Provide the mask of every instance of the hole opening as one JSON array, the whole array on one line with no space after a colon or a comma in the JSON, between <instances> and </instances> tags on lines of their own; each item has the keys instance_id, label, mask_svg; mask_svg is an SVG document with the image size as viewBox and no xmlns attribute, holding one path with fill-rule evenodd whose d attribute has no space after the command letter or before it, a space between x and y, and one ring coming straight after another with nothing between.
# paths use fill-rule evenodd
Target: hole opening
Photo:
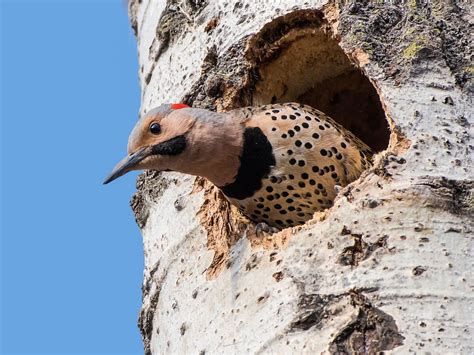
<instances>
[{"instance_id":1,"label":"hole opening","mask_svg":"<svg viewBox=\"0 0 474 355\"><path fill-rule=\"evenodd\" d=\"M374 86L359 68L353 64L340 46L337 40L332 37L324 27L319 28L299 29L290 32L279 41L280 48L278 54L271 56L270 60L263 61L256 66L259 79L252 93L252 104L256 106L272 103L296 102L309 105L327 114L353 133L377 152L388 148L390 133L388 122L378 94Z\"/></svg>"}]
</instances>

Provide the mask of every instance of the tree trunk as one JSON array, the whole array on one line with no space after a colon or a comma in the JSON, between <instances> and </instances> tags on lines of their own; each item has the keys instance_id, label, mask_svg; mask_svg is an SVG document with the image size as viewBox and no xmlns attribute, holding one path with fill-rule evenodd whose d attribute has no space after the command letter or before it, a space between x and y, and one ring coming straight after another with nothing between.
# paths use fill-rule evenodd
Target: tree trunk
<instances>
[{"instance_id":1,"label":"tree trunk","mask_svg":"<svg viewBox=\"0 0 474 355\"><path fill-rule=\"evenodd\" d=\"M472 9L467 1L359 1L251 0L219 1L197 0L130 0L129 9L132 25L137 35L142 95L141 114L162 103L179 102L220 111L242 106L294 101L309 104L331 115L378 151L374 166L337 195L334 207L314 216L311 222L258 240L251 223L226 202L217 189L203 179L172 173L147 172L138 177L137 191L131 203L143 235L145 262L142 308L139 321L146 353L374 353L378 351L474 354L472 304L472 237L474 211L471 132L472 90L469 36Z\"/></svg>"}]
</instances>

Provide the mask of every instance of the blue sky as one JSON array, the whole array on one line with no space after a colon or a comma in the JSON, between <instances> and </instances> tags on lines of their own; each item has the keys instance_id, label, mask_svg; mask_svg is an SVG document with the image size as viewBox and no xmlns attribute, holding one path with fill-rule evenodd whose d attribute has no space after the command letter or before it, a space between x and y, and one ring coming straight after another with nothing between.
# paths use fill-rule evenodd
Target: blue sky
<instances>
[{"instance_id":1,"label":"blue sky","mask_svg":"<svg viewBox=\"0 0 474 355\"><path fill-rule=\"evenodd\" d=\"M141 285L143 269L142 240L129 205L129 200L134 191L136 174L129 174L109 185L103 187L102 180L125 153L128 134L136 119L139 108L139 89L137 75L136 43L129 25L125 2L121 0L49 0L0 0L1 8L1 233L1 311L0 348L2 353L143 353L140 335L136 325L141 299Z\"/></svg>"}]
</instances>

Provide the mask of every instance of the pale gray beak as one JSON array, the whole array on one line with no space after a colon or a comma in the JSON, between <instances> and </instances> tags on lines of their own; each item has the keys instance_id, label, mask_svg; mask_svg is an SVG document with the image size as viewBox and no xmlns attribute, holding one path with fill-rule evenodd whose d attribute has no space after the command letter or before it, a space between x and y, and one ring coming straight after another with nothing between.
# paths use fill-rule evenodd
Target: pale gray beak
<instances>
[{"instance_id":1,"label":"pale gray beak","mask_svg":"<svg viewBox=\"0 0 474 355\"><path fill-rule=\"evenodd\" d=\"M136 165L145 158L149 156L152 150L151 147L145 147L140 149L134 153L126 157L118 163L110 174L105 180L102 184L107 184L130 171L133 170Z\"/></svg>"}]
</instances>

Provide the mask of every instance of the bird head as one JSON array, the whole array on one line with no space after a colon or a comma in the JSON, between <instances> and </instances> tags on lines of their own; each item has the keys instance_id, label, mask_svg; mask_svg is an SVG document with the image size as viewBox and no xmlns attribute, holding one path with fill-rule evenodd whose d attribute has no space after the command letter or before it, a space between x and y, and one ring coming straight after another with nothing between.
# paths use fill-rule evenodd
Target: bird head
<instances>
[{"instance_id":1,"label":"bird head","mask_svg":"<svg viewBox=\"0 0 474 355\"><path fill-rule=\"evenodd\" d=\"M146 169L167 170L171 169L170 164L172 160L182 153L186 148L186 134L192 127L194 123L194 119L191 115L187 115L185 111L189 110L189 106L182 104L165 104L151 110L138 121L130 134L128 144L128 156L119 162L104 182L105 185L130 171ZM175 110L183 110L179 114L175 114Z\"/></svg>"},{"instance_id":2,"label":"bird head","mask_svg":"<svg viewBox=\"0 0 474 355\"><path fill-rule=\"evenodd\" d=\"M192 108L183 104L164 104L147 112L136 124L129 137L128 146L128 154L123 160L119 162L104 182L105 185L130 171L148 169L162 171L174 171L206 177L218 185L227 183L234 177L236 172L225 174L228 169L221 169L226 165L230 165L231 170L238 170L238 161L233 164L237 166L232 169L232 160L225 155L231 154L238 157L241 147L241 134L236 135L225 114L221 114L202 109ZM227 152L220 155L218 151Z\"/></svg>"}]
</instances>

